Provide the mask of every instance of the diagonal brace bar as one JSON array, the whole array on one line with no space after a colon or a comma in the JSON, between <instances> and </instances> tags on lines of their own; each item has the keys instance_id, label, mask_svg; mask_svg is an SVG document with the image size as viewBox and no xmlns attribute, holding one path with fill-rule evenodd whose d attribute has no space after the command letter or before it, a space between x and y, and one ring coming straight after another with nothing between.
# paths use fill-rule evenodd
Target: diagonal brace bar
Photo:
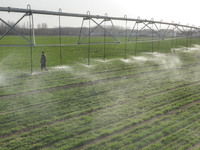
<instances>
[{"instance_id":1,"label":"diagonal brace bar","mask_svg":"<svg viewBox=\"0 0 200 150\"><path fill-rule=\"evenodd\" d=\"M158 35L158 37L160 37L159 33L156 32L159 32L154 30L150 27L148 26L150 25L147 25L151 23L145 24L144 22L142 23L146 26L152 31ZM155 25L155 24L154 23L154 25ZM156 27L157 27L157 26L156 25Z\"/></svg>"},{"instance_id":2,"label":"diagonal brace bar","mask_svg":"<svg viewBox=\"0 0 200 150\"><path fill-rule=\"evenodd\" d=\"M13 26L11 26L2 19L0 17L0 20L8 26L11 28L3 34L0 39L1 39L6 35L12 30L14 30L16 33L16 29L15 31L14 28L27 14L23 15Z\"/></svg>"},{"instance_id":3,"label":"diagonal brace bar","mask_svg":"<svg viewBox=\"0 0 200 150\"><path fill-rule=\"evenodd\" d=\"M97 22L97 26L88 33L87 33L87 35L84 36L84 37L80 40L80 35L79 35L79 41L78 44L80 44L82 41L85 40L89 35L90 34L93 32L98 28L98 26L100 26L104 22L104 20L102 22L98 24ZM82 25L83 25L83 22L82 22ZM80 33L81 34L81 33Z\"/></svg>"},{"instance_id":4,"label":"diagonal brace bar","mask_svg":"<svg viewBox=\"0 0 200 150\"><path fill-rule=\"evenodd\" d=\"M170 24L169 24L162 37L163 40L165 36L168 31L168 30L170 26Z\"/></svg>"},{"instance_id":5,"label":"diagonal brace bar","mask_svg":"<svg viewBox=\"0 0 200 150\"><path fill-rule=\"evenodd\" d=\"M105 30L106 33L113 37L116 41L120 42L119 39L116 38L109 32L103 27L100 25L104 22L109 20L105 19L103 20L99 23L97 23L94 19L90 19L97 25L94 29L93 27L93 30L92 30L86 35L81 39L83 40L79 40L78 44L79 42L79 44L89 36L89 34L91 34L93 32L99 27L103 30ZM113 24L112 22L112 26L115 26Z\"/></svg>"},{"instance_id":6,"label":"diagonal brace bar","mask_svg":"<svg viewBox=\"0 0 200 150\"><path fill-rule=\"evenodd\" d=\"M116 38L109 32L104 28L98 24L95 20L91 19L91 20L97 24L101 29L105 30L106 34L107 33L117 41L120 43L120 40ZM112 22L111 20L111 22L113 26L114 27L113 23ZM106 21L107 21L107 19L103 20Z\"/></svg>"},{"instance_id":7,"label":"diagonal brace bar","mask_svg":"<svg viewBox=\"0 0 200 150\"><path fill-rule=\"evenodd\" d=\"M3 38L12 30L24 39L28 42L28 43L33 44L32 42L28 40L25 36L21 34L15 29L14 28L24 17L28 15L27 13L25 14L12 26L10 25L1 18L0 19L3 23L7 25L10 29L3 34L0 38L0 40Z\"/></svg>"},{"instance_id":8,"label":"diagonal brace bar","mask_svg":"<svg viewBox=\"0 0 200 150\"><path fill-rule=\"evenodd\" d=\"M143 27L138 31L135 33L137 34L141 32L149 23ZM130 36L129 37L128 41L130 41L131 34L134 32L131 32ZM135 23L134 28L135 28L135 24L136 25ZM137 22L136 21L136 23L137 23ZM132 30L133 31L134 29Z\"/></svg>"},{"instance_id":9,"label":"diagonal brace bar","mask_svg":"<svg viewBox=\"0 0 200 150\"><path fill-rule=\"evenodd\" d=\"M137 23L136 21L134 25L128 38L128 41L130 41L130 38L134 30Z\"/></svg>"}]
</instances>

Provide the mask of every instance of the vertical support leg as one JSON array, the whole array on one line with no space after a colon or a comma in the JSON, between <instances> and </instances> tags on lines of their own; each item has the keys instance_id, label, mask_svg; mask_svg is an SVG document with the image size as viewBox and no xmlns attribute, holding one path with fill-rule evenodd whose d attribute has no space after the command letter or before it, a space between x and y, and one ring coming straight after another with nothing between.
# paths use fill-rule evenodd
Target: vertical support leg
<instances>
[{"instance_id":1,"label":"vertical support leg","mask_svg":"<svg viewBox=\"0 0 200 150\"><path fill-rule=\"evenodd\" d=\"M31 10L30 11L29 16L29 23L30 37L30 58L31 56L30 61L30 65L31 75L33 73L33 69L32 60L32 29L33 25L32 27L31 14L32 16L31 6L29 5L27 5L27 9Z\"/></svg>"},{"instance_id":2,"label":"vertical support leg","mask_svg":"<svg viewBox=\"0 0 200 150\"><path fill-rule=\"evenodd\" d=\"M177 50L178 40L178 30L176 25L176 30L177 28L176 33L176 48Z\"/></svg>"},{"instance_id":3,"label":"vertical support leg","mask_svg":"<svg viewBox=\"0 0 200 150\"><path fill-rule=\"evenodd\" d=\"M186 51L188 48L188 33L186 31Z\"/></svg>"},{"instance_id":4,"label":"vertical support leg","mask_svg":"<svg viewBox=\"0 0 200 150\"><path fill-rule=\"evenodd\" d=\"M192 46L192 42L193 34L192 29L191 27L190 34L190 50Z\"/></svg>"},{"instance_id":5,"label":"vertical support leg","mask_svg":"<svg viewBox=\"0 0 200 150\"><path fill-rule=\"evenodd\" d=\"M106 55L106 21L108 20L104 19L104 61L105 63ZM105 16L108 16L107 12L106 14L105 12Z\"/></svg>"},{"instance_id":6,"label":"vertical support leg","mask_svg":"<svg viewBox=\"0 0 200 150\"><path fill-rule=\"evenodd\" d=\"M127 15L125 15L124 18L126 19L125 30L125 54L124 58L126 61L127 55Z\"/></svg>"},{"instance_id":7,"label":"vertical support leg","mask_svg":"<svg viewBox=\"0 0 200 150\"><path fill-rule=\"evenodd\" d=\"M104 63L105 61L106 53L105 55L106 43L105 45L106 41L106 34L105 30L106 26L106 21L105 19L104 26Z\"/></svg>"},{"instance_id":8,"label":"vertical support leg","mask_svg":"<svg viewBox=\"0 0 200 150\"><path fill-rule=\"evenodd\" d=\"M153 25L154 23L152 21L152 54L154 51L154 42L153 39L154 41L153 29ZM153 17L151 20L153 21Z\"/></svg>"},{"instance_id":9,"label":"vertical support leg","mask_svg":"<svg viewBox=\"0 0 200 150\"><path fill-rule=\"evenodd\" d=\"M185 28L183 27L182 26L183 32L184 34L185 32L185 42L186 52L187 50L187 32Z\"/></svg>"},{"instance_id":10,"label":"vertical support leg","mask_svg":"<svg viewBox=\"0 0 200 150\"><path fill-rule=\"evenodd\" d=\"M199 31L199 46L200 44L200 29Z\"/></svg>"},{"instance_id":11,"label":"vertical support leg","mask_svg":"<svg viewBox=\"0 0 200 150\"><path fill-rule=\"evenodd\" d=\"M32 62L32 44L30 44L30 50L31 60L30 64L31 62L31 75L33 72L33 70L32 67L33 69L32 65L33 67ZM31 20L29 18L30 28L30 40L32 43L32 38L31 25Z\"/></svg>"},{"instance_id":12,"label":"vertical support leg","mask_svg":"<svg viewBox=\"0 0 200 150\"><path fill-rule=\"evenodd\" d=\"M187 49L189 49L190 45L189 47L190 42L189 44L190 40L189 37L190 39L190 30L188 28L187 35ZM187 24L188 26L190 25L188 24Z\"/></svg>"},{"instance_id":13,"label":"vertical support leg","mask_svg":"<svg viewBox=\"0 0 200 150\"><path fill-rule=\"evenodd\" d=\"M138 36L138 24L136 20L137 25L137 29L136 33L137 31L136 35L136 39L134 40L136 40L135 45L135 56L136 58L137 48Z\"/></svg>"},{"instance_id":14,"label":"vertical support leg","mask_svg":"<svg viewBox=\"0 0 200 150\"><path fill-rule=\"evenodd\" d=\"M35 32L34 27L34 23L33 12L32 14L32 27L33 39L33 44L36 45L35 38Z\"/></svg>"},{"instance_id":15,"label":"vertical support leg","mask_svg":"<svg viewBox=\"0 0 200 150\"><path fill-rule=\"evenodd\" d=\"M83 18L80 31L78 40L78 44L80 44L80 40L82 32L82 30L84 22L85 19Z\"/></svg>"},{"instance_id":16,"label":"vertical support leg","mask_svg":"<svg viewBox=\"0 0 200 150\"><path fill-rule=\"evenodd\" d=\"M153 43L154 38L153 34L153 30L152 31L152 54L154 51L154 41ZM152 23L152 27L153 29L153 24Z\"/></svg>"},{"instance_id":17,"label":"vertical support leg","mask_svg":"<svg viewBox=\"0 0 200 150\"><path fill-rule=\"evenodd\" d=\"M158 52L160 52L160 46L161 34L161 22L160 24L159 31L159 35L158 48ZM162 22L162 21L163 20L159 21Z\"/></svg>"},{"instance_id":18,"label":"vertical support leg","mask_svg":"<svg viewBox=\"0 0 200 150\"><path fill-rule=\"evenodd\" d=\"M172 35L171 39L172 37L171 46L172 51L174 51L174 39L173 41L174 37L174 31L175 27L173 25L172 28ZM174 23L173 21L172 23Z\"/></svg>"},{"instance_id":19,"label":"vertical support leg","mask_svg":"<svg viewBox=\"0 0 200 150\"><path fill-rule=\"evenodd\" d=\"M136 24L137 21L136 21L133 27L129 36L128 41L130 41L132 33L133 33L135 28Z\"/></svg>"},{"instance_id":20,"label":"vertical support leg","mask_svg":"<svg viewBox=\"0 0 200 150\"><path fill-rule=\"evenodd\" d=\"M59 40L60 54L60 65L62 65L62 56L61 43L61 26L60 13L59 16ZM62 11L61 7L59 10L59 13L63 12Z\"/></svg>"},{"instance_id":21,"label":"vertical support leg","mask_svg":"<svg viewBox=\"0 0 200 150\"><path fill-rule=\"evenodd\" d=\"M88 42L88 65L90 65L90 34L91 36L90 29L90 22L91 20L90 15L90 11L87 12L87 13L89 17L88 20L89 18L89 33L88 37L89 35Z\"/></svg>"}]
</instances>

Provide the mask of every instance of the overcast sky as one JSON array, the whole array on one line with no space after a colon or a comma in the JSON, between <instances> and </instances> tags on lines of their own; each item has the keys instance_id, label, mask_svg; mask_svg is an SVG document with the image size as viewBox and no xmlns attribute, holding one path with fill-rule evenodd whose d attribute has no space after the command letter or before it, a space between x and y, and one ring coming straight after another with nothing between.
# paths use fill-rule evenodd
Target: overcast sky
<instances>
[{"instance_id":1,"label":"overcast sky","mask_svg":"<svg viewBox=\"0 0 200 150\"><path fill-rule=\"evenodd\" d=\"M191 25L200 26L200 15L199 17L200 11L200 1L198 0L155 0L0 0L0 7L7 7L26 8L28 3L31 5L32 9L43 10L57 11L61 7L63 12L76 13L84 14L88 11L90 11L92 15L103 15L107 12L108 16L120 17L124 17L125 13L129 18L137 18L139 15L141 19L149 19L154 18L154 20L159 21L162 19L163 21L168 22L174 21L176 23L180 22L182 24L187 24ZM43 22L47 22L51 26L57 26L58 22L56 17L42 16L43 17L35 15L35 24ZM21 16L14 13L0 13L0 17L6 20L15 20ZM75 21L73 20L67 20L68 16L65 21L63 18L63 26L81 26L81 19Z\"/></svg>"}]
</instances>

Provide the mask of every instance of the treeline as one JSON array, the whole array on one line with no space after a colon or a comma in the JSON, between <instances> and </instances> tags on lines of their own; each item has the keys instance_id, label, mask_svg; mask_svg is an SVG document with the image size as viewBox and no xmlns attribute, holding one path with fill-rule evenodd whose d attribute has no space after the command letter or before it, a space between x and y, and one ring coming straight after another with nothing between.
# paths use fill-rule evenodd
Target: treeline
<instances>
[{"instance_id":1,"label":"treeline","mask_svg":"<svg viewBox=\"0 0 200 150\"><path fill-rule=\"evenodd\" d=\"M48 26L46 23L43 23L39 24L35 27L34 28L35 35L42 36L52 36L59 35L60 32L62 36L77 36L80 34L80 30L82 34L83 35L87 35L89 31L89 29L85 27L84 27L81 29L81 27L62 27L59 29L58 27L52 28L48 28ZM117 26L113 27L111 26L107 26L106 29L111 34L117 36L124 36L125 34L125 30L123 27ZM19 24L18 24L15 26L14 27L15 30L21 34L26 35L30 35L30 29L29 24L24 22L25 23ZM0 22L0 35L2 35L9 30L11 30L6 34L9 35L16 35L18 34L14 31L9 29L11 28L2 22ZM90 34L93 36L104 36L104 31L102 28L98 27L99 28L92 27L91 26L91 31L95 28L95 30ZM10 26L14 26L14 22L7 21ZM128 29L127 34L129 34L131 33L131 29ZM110 36L108 35L110 34L106 33L107 36Z\"/></svg>"},{"instance_id":2,"label":"treeline","mask_svg":"<svg viewBox=\"0 0 200 150\"><path fill-rule=\"evenodd\" d=\"M58 27L52 28L48 28L48 26L46 23L42 23L37 25L37 28L34 28L35 35L42 36L54 36L59 35L60 32L62 36L77 36L80 34L80 30L82 34L80 35L87 35L89 31L89 29L85 27L81 29L81 27L63 27L59 29ZM125 36L126 31L128 36L132 33L132 36L135 36L137 32L135 29L133 32L131 30L133 29L126 29L125 31L125 28L119 26L111 27L113 26L108 26L107 25L106 30L110 32L105 34L108 36L111 34L115 36ZM16 25L14 28L15 30L21 34L26 35L30 35L30 28L28 23L22 23L24 24ZM0 22L0 35L2 35L9 30L10 30L7 35L16 35L18 34L14 31L9 29L11 28L2 22ZM94 27L91 27L90 31L94 31L91 34L91 36L104 36L104 31L103 29L99 27L94 29ZM148 29L143 29L145 30L140 31L137 36L152 36L152 30ZM179 36L184 33L178 32L180 33L175 33L171 30L172 31L168 30L167 35L164 36L169 36L171 37L172 35L179 34ZM159 31L162 36L162 34L164 35L166 29L163 29ZM14 24L14 22L9 22L8 20L8 24L11 26L15 25ZM154 36L158 36L154 31ZM192 34L190 33L189 33L190 35Z\"/></svg>"},{"instance_id":3,"label":"treeline","mask_svg":"<svg viewBox=\"0 0 200 150\"><path fill-rule=\"evenodd\" d=\"M41 23L43 24L38 24L36 29L35 27L34 30L34 31L36 35L59 35L59 28L48 28L48 25L45 23ZM29 35L30 33L30 28L28 23L23 23L25 24L15 25L14 28L15 30L21 34L25 35ZM61 28L60 32L61 32L62 35L79 35L80 31L80 28L66 27L65 28ZM6 34L9 35L17 35L17 34L14 30L10 30L10 27L2 22L0 22L0 35L2 35L8 31L10 31ZM8 20L8 24L11 26L13 26L14 24L14 22L9 22Z\"/></svg>"}]
</instances>

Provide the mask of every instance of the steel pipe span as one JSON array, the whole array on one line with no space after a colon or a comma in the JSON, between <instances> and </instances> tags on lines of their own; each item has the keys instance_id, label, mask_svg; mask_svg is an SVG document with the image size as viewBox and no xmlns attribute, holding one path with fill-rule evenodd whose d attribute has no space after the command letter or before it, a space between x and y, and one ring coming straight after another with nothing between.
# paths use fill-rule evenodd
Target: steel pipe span
<instances>
[{"instance_id":1,"label":"steel pipe span","mask_svg":"<svg viewBox=\"0 0 200 150\"><path fill-rule=\"evenodd\" d=\"M104 44L104 62L106 57L105 52L106 49L105 44L109 44L118 43L125 44L124 55L124 59L126 59L126 55L127 43L135 43L135 50L134 54L136 57L137 49L137 43L142 42L152 42L152 52L154 52L154 41L158 41L158 50L160 46L160 41L167 37L167 40L172 40L171 44L174 49L174 39L176 39L176 45L178 38L186 38L186 50L189 45L191 49L192 38L195 37L200 38L200 27L190 26L189 24L185 25L181 25L180 23L174 23L174 21L171 22L155 21L152 17L151 20L144 19L140 19L138 16L137 19L131 18L127 18L127 16L121 17L111 17L106 14L104 16L96 15L91 15L89 11L85 14L70 13L62 12L62 9L56 12L55 11L37 10L33 10L30 5L27 5L27 9L16 8L6 7L0 7L0 12L4 12L23 13L22 17L13 25L8 23L1 18L0 17L0 21L4 23L8 28L8 30L4 34L0 36L0 40L3 38L11 31L15 32L19 36L28 42L27 45L21 44L12 45L6 44L0 44L0 47L7 46L30 46L31 62L30 61L31 75L33 71L32 68L32 47L39 46L60 46L60 65L62 65L62 46L73 45L88 45L88 65L90 65L90 56L91 58L90 49L90 45L95 44ZM34 21L33 14L44 15L53 15L59 17L59 44L37 45L35 42L35 34ZM77 17L82 18L82 22L78 40L78 44L70 44L62 43L61 25L61 21L60 16L73 17ZM30 38L28 39L21 33L14 28L24 17L29 16L29 34ZM119 36L112 21L112 20L125 21L125 42L122 43L117 37ZM103 32L104 38L104 42L96 43L92 43L90 39L92 34L97 28L101 28ZM150 31L149 38L151 39L144 40L146 39L140 40L138 39L139 35L146 27ZM127 27L127 21L135 22L132 29L128 36ZM106 27L106 23L108 20L111 24L114 30L111 33ZM87 27L88 31L83 33L83 29L84 21L89 21L89 26ZM116 41L112 42L106 42L106 36L112 37ZM167 25L167 28L163 28L161 31L161 25ZM87 43L82 43L87 37L88 39ZM91 28L91 22L96 26ZM131 41L132 37L135 37L136 40ZM138 24L141 24L140 30L138 27ZM101 19L101 22L96 21L97 19ZM180 32L181 36L178 36ZM104 26L102 25L104 22Z\"/></svg>"},{"instance_id":2,"label":"steel pipe span","mask_svg":"<svg viewBox=\"0 0 200 150\"><path fill-rule=\"evenodd\" d=\"M160 21L149 20L145 19L138 19L123 17L113 17L97 15L84 14L70 13L63 12L59 11L60 12L50 11L42 10L26 9L19 8L5 7L0 7L0 11L7 12L25 13L33 14L50 15L65 16L72 17L76 17L92 19L92 18L99 19L106 19L115 20L130 21L143 22L156 23L170 25L183 27L195 29L200 29L200 28L192 26L187 25L183 25L176 23L172 23Z\"/></svg>"}]
</instances>

